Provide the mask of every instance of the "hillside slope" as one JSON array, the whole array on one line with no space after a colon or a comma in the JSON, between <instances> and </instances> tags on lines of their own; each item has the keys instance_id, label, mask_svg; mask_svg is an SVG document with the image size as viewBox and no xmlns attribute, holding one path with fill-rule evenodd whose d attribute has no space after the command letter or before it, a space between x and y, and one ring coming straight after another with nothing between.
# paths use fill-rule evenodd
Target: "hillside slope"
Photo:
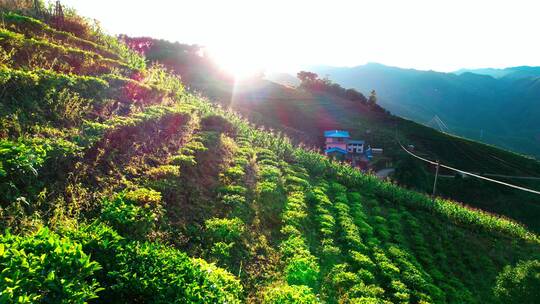
<instances>
[{"instance_id":1,"label":"hillside slope","mask_svg":"<svg viewBox=\"0 0 540 304\"><path fill-rule=\"evenodd\" d=\"M148 62L160 62L180 76L190 89L210 98L214 102L238 111L260 126L265 126L284 132L296 142L319 149L322 145L323 130L336 129L348 129L354 137L366 139L371 146L384 148L384 158L374 164L376 169L389 165L398 169L394 177L400 184L431 194L435 170L415 161L399 147L396 138L405 144L412 144L422 156L471 172L513 176L540 176L540 163L527 157L473 141L439 132L420 124L375 110L361 102L345 99L333 93L298 89L255 77L251 79L235 82L209 58L201 55L201 47L152 39L148 37L136 38L122 37L130 46L145 54ZM506 216L524 223L532 230L540 233L540 222L536 220L540 214L540 197L478 180L445 177L439 181L439 195L463 202L474 207ZM540 181L496 177L508 182L532 189L540 189ZM454 172L442 172L450 175Z\"/></svg>"},{"instance_id":2,"label":"hillside slope","mask_svg":"<svg viewBox=\"0 0 540 304\"><path fill-rule=\"evenodd\" d=\"M350 130L352 137L366 139L371 146L384 148L384 156L389 159L396 168L408 171L405 175L397 179L400 184L431 194L434 176L433 168L428 167L423 171L424 163L414 163L412 168L408 167L411 158L399 147L398 140L405 144L414 144L416 152L423 156L463 170L480 173L495 173L512 176L540 176L540 163L526 157L473 141L443 133L405 119L372 110L367 106L329 94L305 91L283 86L264 80L257 80L236 84L234 93L228 102L232 108L241 113L257 124L282 131L298 141L319 150L322 145L323 130L340 129ZM444 178L439 181L439 195L457 200L478 208L506 216L522 222L535 231L540 231L540 223L536 220L540 214L540 196L473 179ZM499 179L533 189L540 189L540 182L536 180L503 179ZM445 174L455 174L444 170ZM376 167L386 165L382 163Z\"/></svg>"},{"instance_id":3,"label":"hillside slope","mask_svg":"<svg viewBox=\"0 0 540 304\"><path fill-rule=\"evenodd\" d=\"M315 152L298 148L285 137L257 128L233 112L227 111L185 91L180 81L157 66L145 66L142 59L119 44L106 44L113 38L94 33L80 39L70 33L67 25L60 31L40 21L19 14L31 12L24 10L18 14L3 13L0 43L9 55L0 65L1 106L0 111L0 211L3 234L0 238L0 299L4 302L35 303L118 303L241 303L503 303L508 284L497 278L505 266L513 266L520 261L539 258L540 238L518 224L441 199L433 200L329 160ZM89 26L72 15L65 17L83 27Z\"/></svg>"},{"instance_id":4,"label":"hillside slope","mask_svg":"<svg viewBox=\"0 0 540 304\"><path fill-rule=\"evenodd\" d=\"M381 105L392 112L426 125L436 114L446 123L451 133L537 157L540 156L540 126L537 119L540 109L538 102L540 95L539 76L538 69L533 67L519 67L503 70L505 76L494 78L485 71L461 73L457 74L396 68L373 63L351 68L314 67L313 72L327 76L334 81L346 87L352 87L364 92L375 89L379 95Z\"/></svg>"}]
</instances>

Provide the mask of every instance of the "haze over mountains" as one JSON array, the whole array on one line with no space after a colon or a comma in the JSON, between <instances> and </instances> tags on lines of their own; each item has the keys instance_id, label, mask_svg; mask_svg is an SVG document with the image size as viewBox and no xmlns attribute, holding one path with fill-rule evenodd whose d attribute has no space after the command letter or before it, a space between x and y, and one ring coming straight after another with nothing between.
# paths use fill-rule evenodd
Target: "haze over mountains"
<instances>
[{"instance_id":1,"label":"haze over mountains","mask_svg":"<svg viewBox=\"0 0 540 304\"><path fill-rule=\"evenodd\" d=\"M443 130L454 134L477 140L536 157L540 156L540 81L540 67L531 67L525 66L502 69L464 69L451 73L398 68L375 63L371 63L351 68L345 67L316 66L309 69L323 77L325 76L345 87L351 87L366 93L373 89L377 91L380 105L396 114L439 129L441 124L435 124L434 116L438 116L448 128L443 127ZM282 83L291 84L291 79L281 74L274 74L267 78Z\"/></svg>"}]
</instances>

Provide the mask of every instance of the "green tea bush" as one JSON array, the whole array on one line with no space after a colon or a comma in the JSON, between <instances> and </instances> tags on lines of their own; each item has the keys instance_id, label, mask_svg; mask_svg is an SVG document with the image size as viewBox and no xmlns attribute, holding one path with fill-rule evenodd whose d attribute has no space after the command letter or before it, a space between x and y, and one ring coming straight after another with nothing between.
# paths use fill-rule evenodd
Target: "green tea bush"
<instances>
[{"instance_id":1,"label":"green tea bush","mask_svg":"<svg viewBox=\"0 0 540 304\"><path fill-rule=\"evenodd\" d=\"M68 159L75 156L79 149L78 147L70 142L60 139L30 138L21 138L16 141L5 140L5 139L0 140L0 202L4 205L16 199L21 196L31 196L40 191L44 181L40 179L42 173L40 169L46 165L52 168L60 168L63 163L67 163Z\"/></svg>"},{"instance_id":2,"label":"green tea bush","mask_svg":"<svg viewBox=\"0 0 540 304\"><path fill-rule=\"evenodd\" d=\"M243 195L245 194L247 190L246 187L237 185L227 185L220 188L219 191L222 195Z\"/></svg>"},{"instance_id":3,"label":"green tea bush","mask_svg":"<svg viewBox=\"0 0 540 304\"><path fill-rule=\"evenodd\" d=\"M114 271L108 274L115 283L111 288L115 293L115 301L122 301L130 300L138 302L163 303L240 303L239 297L242 293L242 288L238 280L224 270L216 267L201 260L192 260L185 254L173 249L160 245L149 243L130 243L121 251L117 253L116 258L117 264Z\"/></svg>"},{"instance_id":4,"label":"green tea bush","mask_svg":"<svg viewBox=\"0 0 540 304\"><path fill-rule=\"evenodd\" d=\"M231 263L233 256L237 258L240 254L239 249L240 242L239 241L245 229L245 224L241 219L237 217L231 218L212 218L205 221L206 232L208 240L211 242L210 255L218 261L220 265L228 265Z\"/></svg>"},{"instance_id":5,"label":"green tea bush","mask_svg":"<svg viewBox=\"0 0 540 304\"><path fill-rule=\"evenodd\" d=\"M243 177L245 176L245 172L243 167L239 165L235 165L226 169L225 172L223 172L221 177L225 183L241 182Z\"/></svg>"},{"instance_id":6,"label":"green tea bush","mask_svg":"<svg viewBox=\"0 0 540 304\"><path fill-rule=\"evenodd\" d=\"M91 41L82 39L68 32L56 30L39 20L30 17L17 14L13 12L7 12L2 14L3 21L8 28L15 31L23 34L26 36L44 39L52 40L57 43L67 46L73 46L88 51L94 52L111 59L120 59L120 57L106 48Z\"/></svg>"},{"instance_id":7,"label":"green tea bush","mask_svg":"<svg viewBox=\"0 0 540 304\"><path fill-rule=\"evenodd\" d=\"M286 260L291 259L296 256L309 256L310 254L308 247L305 240L301 235L297 235L297 231L295 233L286 238L280 245L280 251Z\"/></svg>"},{"instance_id":8,"label":"green tea bush","mask_svg":"<svg viewBox=\"0 0 540 304\"><path fill-rule=\"evenodd\" d=\"M58 45L42 39L26 38L22 35L4 29L0 29L0 46L6 50L14 50L13 59L13 67L22 68L37 69L41 68L66 73L66 74L73 73L85 75L96 75L115 72L127 75L131 72L130 68L122 62L108 58L104 58L99 54L67 46Z\"/></svg>"},{"instance_id":9,"label":"green tea bush","mask_svg":"<svg viewBox=\"0 0 540 304\"><path fill-rule=\"evenodd\" d=\"M94 221L93 223L80 225L75 228L67 226L60 226L58 233L67 237L82 245L83 251L90 256L103 267L94 273L103 288L111 285L108 279L108 272L116 267L116 260L115 256L117 252L121 251L127 240L121 236L114 229L100 221ZM108 293L108 290L105 290L101 293Z\"/></svg>"},{"instance_id":10,"label":"green tea bush","mask_svg":"<svg viewBox=\"0 0 540 304\"><path fill-rule=\"evenodd\" d=\"M109 119L102 123L87 121L83 124L76 140L81 146L89 147L97 143L105 145L110 149L126 150L133 144L130 140L138 136L143 137L148 141L157 141L162 138L176 134L185 123L189 121L190 116L187 108L180 105L170 107L159 105L153 105L145 108L142 112L138 112L128 116L116 116ZM152 136L157 133L161 136Z\"/></svg>"},{"instance_id":11,"label":"green tea bush","mask_svg":"<svg viewBox=\"0 0 540 304\"><path fill-rule=\"evenodd\" d=\"M316 286L319 278L319 266L315 257L311 256L299 256L297 255L290 259L285 269L285 276L289 284L294 285L305 285L313 288Z\"/></svg>"},{"instance_id":12,"label":"green tea bush","mask_svg":"<svg viewBox=\"0 0 540 304\"><path fill-rule=\"evenodd\" d=\"M244 222L239 218L212 218L205 221L205 226L210 238L217 241L232 242L237 241L241 236L244 232L245 228Z\"/></svg>"},{"instance_id":13,"label":"green tea bush","mask_svg":"<svg viewBox=\"0 0 540 304\"><path fill-rule=\"evenodd\" d=\"M206 115L202 117L201 122L201 128L208 131L212 131L226 134L230 135L234 135L236 129L231 123L231 122L221 115L211 114L210 115Z\"/></svg>"},{"instance_id":14,"label":"green tea bush","mask_svg":"<svg viewBox=\"0 0 540 304\"><path fill-rule=\"evenodd\" d=\"M300 285L288 285L284 284L282 285L274 286L269 288L264 292L262 302L265 304L310 304L321 303L310 288L306 286Z\"/></svg>"},{"instance_id":15,"label":"green tea bush","mask_svg":"<svg viewBox=\"0 0 540 304\"><path fill-rule=\"evenodd\" d=\"M148 175L150 179L155 180L168 179L172 179L180 177L181 172L180 171L180 167L175 165L160 165L162 166L154 167L148 170L147 175Z\"/></svg>"},{"instance_id":16,"label":"green tea bush","mask_svg":"<svg viewBox=\"0 0 540 304\"><path fill-rule=\"evenodd\" d=\"M335 241L337 229L336 225L336 221L332 213L333 205L332 203L326 194L327 186L325 183L321 183L314 188L310 194L310 200L315 209L316 221L321 240L320 241L321 250L325 263L330 264L335 263L341 254L341 249L337 246Z\"/></svg>"},{"instance_id":17,"label":"green tea bush","mask_svg":"<svg viewBox=\"0 0 540 304\"><path fill-rule=\"evenodd\" d=\"M193 167L197 165L197 161L193 155L188 155L178 154L180 155L175 155L170 159L170 163L173 165L188 167Z\"/></svg>"},{"instance_id":18,"label":"green tea bush","mask_svg":"<svg viewBox=\"0 0 540 304\"><path fill-rule=\"evenodd\" d=\"M101 218L117 230L123 235L138 239L143 239L151 230L155 228L156 223L161 217L163 213L163 209L161 203L161 193L148 189L141 188L133 191L119 193L114 198L110 199L104 200L102 204L102 209Z\"/></svg>"},{"instance_id":19,"label":"green tea bush","mask_svg":"<svg viewBox=\"0 0 540 304\"><path fill-rule=\"evenodd\" d=\"M493 290L496 297L501 303L521 303L526 304L539 303L540 299L540 261L537 260L520 261L516 266L506 266L497 277L497 280Z\"/></svg>"},{"instance_id":20,"label":"green tea bush","mask_svg":"<svg viewBox=\"0 0 540 304\"><path fill-rule=\"evenodd\" d=\"M232 251L235 244L234 242L227 243L223 242L216 242L211 245L210 252L211 257L217 259L218 264L222 263L226 265L230 262L231 258L231 251Z\"/></svg>"},{"instance_id":21,"label":"green tea bush","mask_svg":"<svg viewBox=\"0 0 540 304\"><path fill-rule=\"evenodd\" d=\"M91 259L83 250L80 244L66 237L61 237L47 229L44 228L29 236L14 236L8 232L0 237L0 303L85 303L89 300L97 297L97 293L101 290L97 281L93 278L93 274L100 269L99 264Z\"/></svg>"},{"instance_id":22,"label":"green tea bush","mask_svg":"<svg viewBox=\"0 0 540 304\"><path fill-rule=\"evenodd\" d=\"M349 270L349 265L345 263L336 264L329 270L326 281L327 279L328 288L333 289L332 292L336 294L341 294L348 291L355 285L359 283L359 279L357 275Z\"/></svg>"},{"instance_id":23,"label":"green tea bush","mask_svg":"<svg viewBox=\"0 0 540 304\"><path fill-rule=\"evenodd\" d=\"M221 197L221 202L227 206L231 206L235 208L237 207L244 208L246 203L246 199L245 196L237 194L226 194Z\"/></svg>"},{"instance_id":24,"label":"green tea bush","mask_svg":"<svg viewBox=\"0 0 540 304\"><path fill-rule=\"evenodd\" d=\"M81 244L84 251L88 253L104 267L95 274L103 290L99 294L99 302L106 303L212 303L240 303L242 288L238 280L228 272L213 265L198 259L191 259L184 253L172 248L155 243L132 241L122 238L112 229L104 224L96 222L88 225L82 225L75 229L65 229L61 232ZM156 194L147 195L142 191L135 196L147 198L149 202L155 202Z\"/></svg>"}]
</instances>

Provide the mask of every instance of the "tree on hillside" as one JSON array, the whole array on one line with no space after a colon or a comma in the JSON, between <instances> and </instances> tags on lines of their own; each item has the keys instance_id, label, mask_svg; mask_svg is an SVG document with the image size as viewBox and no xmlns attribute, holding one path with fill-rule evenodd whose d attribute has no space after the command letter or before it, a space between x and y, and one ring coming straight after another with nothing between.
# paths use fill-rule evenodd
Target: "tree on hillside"
<instances>
[{"instance_id":1,"label":"tree on hillside","mask_svg":"<svg viewBox=\"0 0 540 304\"><path fill-rule=\"evenodd\" d=\"M368 104L371 106L373 106L377 104L377 100L376 91L374 90L372 90L368 99Z\"/></svg>"},{"instance_id":2,"label":"tree on hillside","mask_svg":"<svg viewBox=\"0 0 540 304\"><path fill-rule=\"evenodd\" d=\"M301 81L300 88L310 91L316 91L321 92L321 91L344 98L353 101L358 101L364 104L367 104L367 99L363 94L359 92L354 89L346 89L330 80L327 76L321 79L318 74L311 72L305 71L301 71L297 73L297 78Z\"/></svg>"},{"instance_id":3,"label":"tree on hillside","mask_svg":"<svg viewBox=\"0 0 540 304\"><path fill-rule=\"evenodd\" d=\"M310 82L314 82L318 79L318 75L316 73L305 71L301 71L297 73L297 77L302 83L306 82L306 83Z\"/></svg>"}]
</instances>

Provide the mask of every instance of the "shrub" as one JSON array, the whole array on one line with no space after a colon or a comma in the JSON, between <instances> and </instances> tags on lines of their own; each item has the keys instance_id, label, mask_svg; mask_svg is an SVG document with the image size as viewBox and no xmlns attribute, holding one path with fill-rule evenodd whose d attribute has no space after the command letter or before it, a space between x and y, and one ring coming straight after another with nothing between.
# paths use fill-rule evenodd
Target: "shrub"
<instances>
[{"instance_id":1,"label":"shrub","mask_svg":"<svg viewBox=\"0 0 540 304\"><path fill-rule=\"evenodd\" d=\"M390 304L391 302L376 298L372 297L362 297L360 298L355 298L351 299L349 303L354 304Z\"/></svg>"},{"instance_id":2,"label":"shrub","mask_svg":"<svg viewBox=\"0 0 540 304\"><path fill-rule=\"evenodd\" d=\"M498 275L494 291L495 296L503 303L540 303L540 261L538 260L521 261L514 267L506 266L500 274Z\"/></svg>"},{"instance_id":3,"label":"shrub","mask_svg":"<svg viewBox=\"0 0 540 304\"><path fill-rule=\"evenodd\" d=\"M292 235L284 240L280 245L280 251L285 259L289 259L295 256L310 256L310 255L306 242L301 235Z\"/></svg>"},{"instance_id":4,"label":"shrub","mask_svg":"<svg viewBox=\"0 0 540 304\"><path fill-rule=\"evenodd\" d=\"M231 167L226 170L222 173L222 177L227 181L231 182L236 181L241 181L241 180L244 176L245 175L244 168L238 165Z\"/></svg>"},{"instance_id":5,"label":"shrub","mask_svg":"<svg viewBox=\"0 0 540 304\"><path fill-rule=\"evenodd\" d=\"M219 133L234 134L235 128L228 119L222 116L218 115L209 115L201 118L201 125L202 129L209 131L214 131Z\"/></svg>"},{"instance_id":6,"label":"shrub","mask_svg":"<svg viewBox=\"0 0 540 304\"><path fill-rule=\"evenodd\" d=\"M119 252L126 242L126 240L118 234L115 230L103 223L94 222L94 223L87 225L81 225L76 229L69 227L60 227L59 234L63 235L81 244L84 252L89 255L103 267L96 272L96 277L103 288L109 286L107 273L116 266L117 262L115 256L117 252ZM106 289L104 293L108 292Z\"/></svg>"},{"instance_id":7,"label":"shrub","mask_svg":"<svg viewBox=\"0 0 540 304\"><path fill-rule=\"evenodd\" d=\"M137 302L170 303L240 303L238 298L242 293L242 288L238 280L226 271L200 260L190 260L186 254L164 246L150 243L130 243L116 255L117 265L115 271L108 273L116 283L110 288L116 291L115 300L125 302L128 298Z\"/></svg>"},{"instance_id":8,"label":"shrub","mask_svg":"<svg viewBox=\"0 0 540 304\"><path fill-rule=\"evenodd\" d=\"M192 155L198 153L203 152L208 150L203 143L197 140L192 140L184 145L183 147L179 149L179 153L181 154L188 155Z\"/></svg>"},{"instance_id":9,"label":"shrub","mask_svg":"<svg viewBox=\"0 0 540 304\"><path fill-rule=\"evenodd\" d=\"M194 156L192 155L186 155L180 154L172 157L170 161L171 164L179 166L186 166L186 167L190 166L192 167L196 165L197 163Z\"/></svg>"},{"instance_id":10,"label":"shrub","mask_svg":"<svg viewBox=\"0 0 540 304\"><path fill-rule=\"evenodd\" d=\"M180 168L179 166L171 165L160 165L162 166L155 167L148 170L147 175L154 180L167 179L178 178L180 175Z\"/></svg>"},{"instance_id":11,"label":"shrub","mask_svg":"<svg viewBox=\"0 0 540 304\"><path fill-rule=\"evenodd\" d=\"M243 195L245 194L247 190L245 187L237 185L228 185L219 188L219 192L224 195Z\"/></svg>"},{"instance_id":12,"label":"shrub","mask_svg":"<svg viewBox=\"0 0 540 304\"><path fill-rule=\"evenodd\" d=\"M316 296L315 296L310 288L305 286L289 285L280 285L278 286L270 287L264 292L263 297L263 303L268 304L304 304L321 303Z\"/></svg>"},{"instance_id":13,"label":"shrub","mask_svg":"<svg viewBox=\"0 0 540 304\"><path fill-rule=\"evenodd\" d=\"M362 269L366 269L372 271L375 269L375 265L369 257L357 251L351 250L350 255L352 259L358 267Z\"/></svg>"},{"instance_id":14,"label":"shrub","mask_svg":"<svg viewBox=\"0 0 540 304\"><path fill-rule=\"evenodd\" d=\"M0 202L5 203L11 202L21 196L28 196L40 190L41 182L37 179L42 167L48 162L53 167L61 167L59 163L62 159L65 163L67 158L75 155L78 150L77 146L62 139L52 140L41 138L22 139L22 138L16 141L4 140L0 140Z\"/></svg>"},{"instance_id":15,"label":"shrub","mask_svg":"<svg viewBox=\"0 0 540 304\"><path fill-rule=\"evenodd\" d=\"M237 218L227 219L229 218L213 218L205 221L205 225L208 233L211 238L218 241L233 242L240 238L245 228L245 224L241 219Z\"/></svg>"},{"instance_id":16,"label":"shrub","mask_svg":"<svg viewBox=\"0 0 540 304\"><path fill-rule=\"evenodd\" d=\"M127 240L120 237L116 232L106 225L93 223L89 225L84 225L77 229L67 229L63 233L82 244L83 250L91 254L104 268L98 272L99 281L105 289L100 294L100 300L104 303L239 303L239 297L242 293L242 288L238 280L228 272L215 266L198 259L191 259L184 253L160 244Z\"/></svg>"},{"instance_id":17,"label":"shrub","mask_svg":"<svg viewBox=\"0 0 540 304\"><path fill-rule=\"evenodd\" d=\"M305 285L311 287L315 287L318 280L319 271L319 267L314 257L310 256L295 256L288 261L288 264L285 269L285 275L288 283L294 285Z\"/></svg>"},{"instance_id":18,"label":"shrub","mask_svg":"<svg viewBox=\"0 0 540 304\"><path fill-rule=\"evenodd\" d=\"M236 194L226 194L221 198L222 202L226 205L236 207L236 208L240 207L240 208L244 206L246 202L246 198L244 196Z\"/></svg>"},{"instance_id":19,"label":"shrub","mask_svg":"<svg viewBox=\"0 0 540 304\"><path fill-rule=\"evenodd\" d=\"M348 270L348 264L337 264L333 266L328 275L329 282L331 285L331 287L342 291L349 290L353 286L359 282L357 275L349 271Z\"/></svg>"},{"instance_id":20,"label":"shrub","mask_svg":"<svg viewBox=\"0 0 540 304\"><path fill-rule=\"evenodd\" d=\"M143 188L139 188L132 191L126 192L124 196L126 200L127 200L140 206L147 208L158 208L161 203L161 194L158 192L151 189Z\"/></svg>"},{"instance_id":21,"label":"shrub","mask_svg":"<svg viewBox=\"0 0 540 304\"><path fill-rule=\"evenodd\" d=\"M84 303L88 300L97 297L97 293L100 289L97 282L92 276L94 272L100 269L99 264L90 260L89 256L83 252L81 245L66 237L62 238L47 229L43 228L33 235L27 236L15 236L8 233L0 237L0 303L34 303L38 302L49 303Z\"/></svg>"},{"instance_id":22,"label":"shrub","mask_svg":"<svg viewBox=\"0 0 540 304\"><path fill-rule=\"evenodd\" d=\"M143 238L154 228L156 223L163 213L161 202L161 197L160 193L149 189L143 188L128 192L123 192L117 195L113 199L103 201L101 218L110 224L122 234L134 238L139 239Z\"/></svg>"}]
</instances>

